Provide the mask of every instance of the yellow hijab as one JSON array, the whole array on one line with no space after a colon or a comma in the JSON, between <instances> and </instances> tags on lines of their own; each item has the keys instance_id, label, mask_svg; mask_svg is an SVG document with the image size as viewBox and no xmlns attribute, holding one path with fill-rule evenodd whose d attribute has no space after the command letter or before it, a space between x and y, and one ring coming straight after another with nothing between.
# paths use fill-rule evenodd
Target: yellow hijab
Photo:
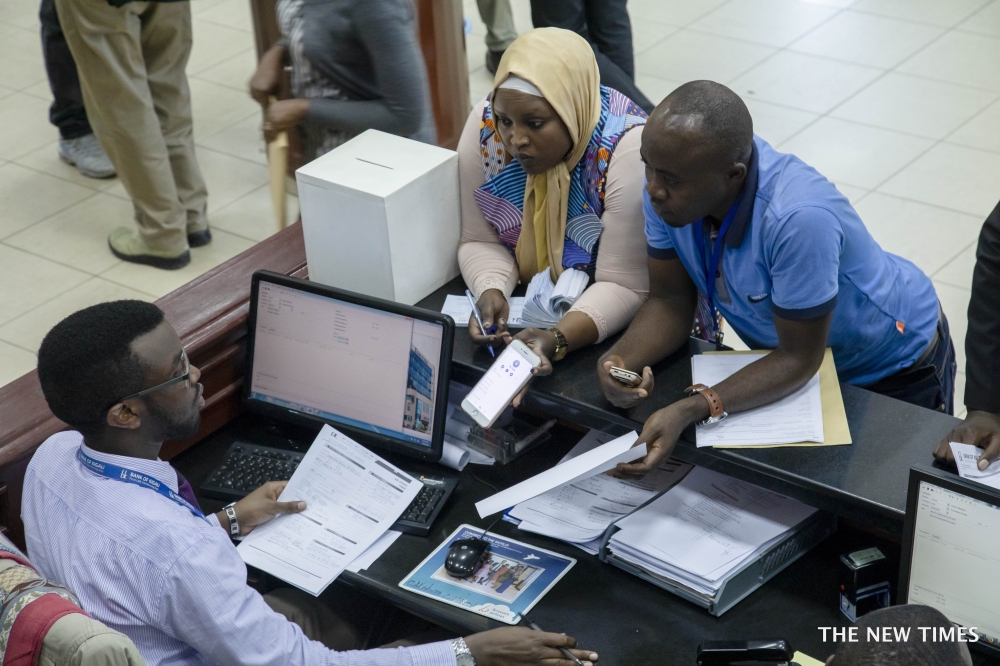
<instances>
[{"instance_id":1,"label":"yellow hijab","mask_svg":"<svg viewBox=\"0 0 1000 666\"><path fill-rule=\"evenodd\" d=\"M571 151L566 159L543 174L527 176L521 230L515 250L522 282L527 282L539 272L551 266L553 279L561 274L571 172L583 155L601 115L601 99L599 70L591 47L587 41L572 31L556 28L538 28L523 34L508 47L499 64L494 81L494 97L499 86L511 75L519 76L536 86L566 126L573 142Z\"/></svg>"}]
</instances>

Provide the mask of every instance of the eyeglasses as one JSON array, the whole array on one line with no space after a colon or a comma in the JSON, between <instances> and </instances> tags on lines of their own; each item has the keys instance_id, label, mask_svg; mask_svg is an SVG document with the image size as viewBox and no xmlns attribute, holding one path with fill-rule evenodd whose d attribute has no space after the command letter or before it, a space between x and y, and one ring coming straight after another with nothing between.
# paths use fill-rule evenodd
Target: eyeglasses
<instances>
[{"instance_id":1,"label":"eyeglasses","mask_svg":"<svg viewBox=\"0 0 1000 666\"><path fill-rule=\"evenodd\" d=\"M190 388L190 364L185 349L181 353L181 358L183 366L183 372L180 376L172 378L160 384L125 397L115 403L116 404L133 398L140 397L147 394L164 389L180 382L184 382L185 388Z\"/></svg>"}]
</instances>

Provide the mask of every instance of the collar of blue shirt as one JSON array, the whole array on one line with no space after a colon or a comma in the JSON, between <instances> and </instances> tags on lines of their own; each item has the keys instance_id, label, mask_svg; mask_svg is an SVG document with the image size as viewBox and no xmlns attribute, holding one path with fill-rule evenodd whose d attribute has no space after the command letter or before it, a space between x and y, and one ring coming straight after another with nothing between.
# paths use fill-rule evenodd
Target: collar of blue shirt
<instances>
[{"instance_id":1,"label":"collar of blue shirt","mask_svg":"<svg viewBox=\"0 0 1000 666\"><path fill-rule=\"evenodd\" d=\"M93 450L84 443L81 446L85 454L97 461L107 463L131 470L155 478L174 492L179 492L177 474L168 462L159 459L153 460L109 454Z\"/></svg>"},{"instance_id":2,"label":"collar of blue shirt","mask_svg":"<svg viewBox=\"0 0 1000 666\"><path fill-rule=\"evenodd\" d=\"M724 239L725 244L732 248L739 248L742 244L748 227L752 219L754 207L758 186L758 153L755 143L752 143L751 157L747 166L747 174L740 192L737 211Z\"/></svg>"}]
</instances>

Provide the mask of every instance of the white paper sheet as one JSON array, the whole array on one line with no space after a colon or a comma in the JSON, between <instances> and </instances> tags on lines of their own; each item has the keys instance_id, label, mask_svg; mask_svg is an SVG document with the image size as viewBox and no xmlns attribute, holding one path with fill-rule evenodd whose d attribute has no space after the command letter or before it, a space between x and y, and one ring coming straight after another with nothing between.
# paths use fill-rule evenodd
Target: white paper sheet
<instances>
[{"instance_id":1,"label":"white paper sheet","mask_svg":"<svg viewBox=\"0 0 1000 666\"><path fill-rule=\"evenodd\" d=\"M806 385L794 393L774 403L743 412L730 414L720 423L696 427L697 447L720 445L730 446L791 443L807 441L824 442L823 420L819 378L818 372ZM693 356L691 360L693 383L714 386L751 363L765 356L768 352L746 354L706 354Z\"/></svg>"},{"instance_id":2,"label":"white paper sheet","mask_svg":"<svg viewBox=\"0 0 1000 666\"><path fill-rule=\"evenodd\" d=\"M996 460L989 465L986 470L979 470L978 461L984 450L973 445L951 442L950 444L960 476L973 480L990 487L1000 489L1000 459Z\"/></svg>"},{"instance_id":3,"label":"white paper sheet","mask_svg":"<svg viewBox=\"0 0 1000 666\"><path fill-rule=\"evenodd\" d=\"M471 307L467 296L450 294L446 296L446 300L441 312L452 317L457 327L468 327L471 316ZM524 297L511 297L508 302L509 306L508 326L515 327L523 327L522 321L524 301Z\"/></svg>"},{"instance_id":4,"label":"white paper sheet","mask_svg":"<svg viewBox=\"0 0 1000 666\"><path fill-rule=\"evenodd\" d=\"M638 438L638 433L631 432L564 463L558 465L518 484L476 503L477 510L482 518L504 510L553 489L614 468L621 462L629 462L646 456L646 444L631 448Z\"/></svg>"},{"instance_id":5,"label":"white paper sheet","mask_svg":"<svg viewBox=\"0 0 1000 666\"><path fill-rule=\"evenodd\" d=\"M378 558L382 556L389 547L400 537L402 533L394 530L388 530L363 553L354 560L346 569L356 573L362 570L368 569Z\"/></svg>"},{"instance_id":6,"label":"white paper sheet","mask_svg":"<svg viewBox=\"0 0 1000 666\"><path fill-rule=\"evenodd\" d=\"M589 277L586 273L573 269L564 270L554 285L551 278L551 271L547 268L534 276L527 287L523 308L523 325L544 328L556 325L588 286Z\"/></svg>"},{"instance_id":7,"label":"white paper sheet","mask_svg":"<svg viewBox=\"0 0 1000 666\"><path fill-rule=\"evenodd\" d=\"M598 540L613 521L629 513L643 503L681 480L693 467L670 457L642 479L621 480L604 474L594 475L550 491L515 506L510 512L510 516L521 521L519 529L542 534L579 545ZM560 461L566 462L611 440L614 436L592 430Z\"/></svg>"},{"instance_id":8,"label":"white paper sheet","mask_svg":"<svg viewBox=\"0 0 1000 666\"><path fill-rule=\"evenodd\" d=\"M303 500L308 504L305 512L281 516L253 530L237 548L244 561L314 595L318 595L351 563L387 531L422 488L420 482L327 425L321 431L279 497L280 501Z\"/></svg>"},{"instance_id":9,"label":"white paper sheet","mask_svg":"<svg viewBox=\"0 0 1000 666\"><path fill-rule=\"evenodd\" d=\"M701 467L696 467L680 483L645 507L616 523L622 529L613 536L613 540L700 578L712 580L724 574L726 565L748 555L770 540L779 536L812 514L816 510L795 500Z\"/></svg>"}]
</instances>

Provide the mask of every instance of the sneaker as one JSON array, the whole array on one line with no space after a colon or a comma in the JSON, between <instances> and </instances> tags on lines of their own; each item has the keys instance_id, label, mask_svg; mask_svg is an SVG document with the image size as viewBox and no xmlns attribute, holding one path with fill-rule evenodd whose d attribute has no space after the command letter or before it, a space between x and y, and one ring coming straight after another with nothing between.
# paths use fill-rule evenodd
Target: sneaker
<instances>
[{"instance_id":1,"label":"sneaker","mask_svg":"<svg viewBox=\"0 0 1000 666\"><path fill-rule=\"evenodd\" d=\"M59 139L58 153L61 160L75 167L83 176L99 179L109 178L115 176L116 172L106 153L94 134L90 134L74 139Z\"/></svg>"},{"instance_id":2,"label":"sneaker","mask_svg":"<svg viewBox=\"0 0 1000 666\"><path fill-rule=\"evenodd\" d=\"M178 254L157 250L146 245L137 231L126 227L120 227L111 232L108 238L108 244L113 254L121 260L168 270L174 270L182 268L190 262L190 253L187 249Z\"/></svg>"},{"instance_id":3,"label":"sneaker","mask_svg":"<svg viewBox=\"0 0 1000 666\"><path fill-rule=\"evenodd\" d=\"M188 245L192 248L196 248L205 246L211 243L212 237L210 229L207 228L199 231L189 231L187 234Z\"/></svg>"},{"instance_id":4,"label":"sneaker","mask_svg":"<svg viewBox=\"0 0 1000 666\"><path fill-rule=\"evenodd\" d=\"M505 51L495 51L487 50L485 58L485 65L490 74L495 75L504 52Z\"/></svg>"}]
</instances>

